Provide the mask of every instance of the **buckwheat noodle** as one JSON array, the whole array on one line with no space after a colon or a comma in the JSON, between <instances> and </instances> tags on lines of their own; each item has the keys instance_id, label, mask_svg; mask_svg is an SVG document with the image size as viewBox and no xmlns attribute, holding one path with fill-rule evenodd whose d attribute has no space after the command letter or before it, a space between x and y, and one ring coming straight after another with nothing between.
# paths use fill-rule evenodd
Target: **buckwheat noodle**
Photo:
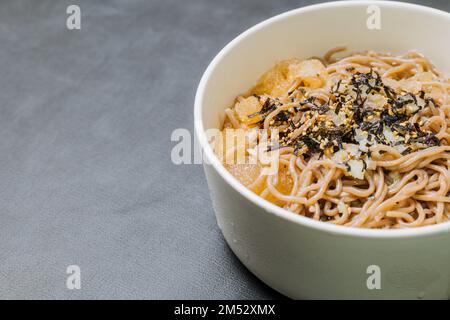
<instances>
[{"instance_id":1,"label":"buckwheat noodle","mask_svg":"<svg viewBox=\"0 0 450 320\"><path fill-rule=\"evenodd\" d=\"M370 51L348 55L338 59L334 56L346 49L340 47L331 50L319 59L324 67L325 75L321 84L312 86L297 78L280 94L274 95L252 92L237 98L237 104L252 95L263 102L271 101L275 104L270 108L265 105L267 112L258 122L246 123L240 118L236 107L227 109L224 129L231 128L249 130L253 128L288 130L289 124L298 124L289 133L289 141L279 146L278 173L270 175L262 175L260 163L242 166L226 165L227 169L250 189L262 197L294 213L324 222L354 227L375 228L410 228L442 223L450 220L450 80L433 66L424 56L416 52L410 52L397 56ZM414 101L421 95L424 100L419 111L400 114L383 113L384 120L377 122L379 131L373 129L375 124L369 123L375 135L390 124L395 128L409 128L402 141L412 139L409 135L420 137L411 149L398 148L395 140L391 143L384 143L380 140L368 146L362 160L347 161L336 161L331 153L326 156L326 148L335 153L340 149L336 142L329 148L330 141L324 141L325 147L319 150L318 142L313 142L305 135L301 136L305 131L314 132L314 126L324 114L339 113L336 107L339 82L349 85L359 79L375 82L379 76L387 94L388 88L396 92L396 98L382 97L400 109L404 107L400 102L407 99L401 95L409 95ZM364 169L358 178L349 174L349 162L356 165L363 160ZM308 154L305 150L316 147L319 152ZM306 114L308 109L318 108L319 112ZM304 141L296 147L291 141L300 141ZM225 151L231 153L237 152L237 147ZM352 109L352 117L356 117L356 109ZM381 139L391 135L388 130ZM333 104L331 111L326 110Z\"/></svg>"}]
</instances>

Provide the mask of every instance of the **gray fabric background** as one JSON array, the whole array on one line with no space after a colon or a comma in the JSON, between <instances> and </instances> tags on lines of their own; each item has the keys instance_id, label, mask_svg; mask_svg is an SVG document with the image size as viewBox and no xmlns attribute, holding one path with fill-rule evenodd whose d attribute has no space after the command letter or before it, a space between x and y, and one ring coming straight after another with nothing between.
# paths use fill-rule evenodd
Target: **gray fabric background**
<instances>
[{"instance_id":1,"label":"gray fabric background","mask_svg":"<svg viewBox=\"0 0 450 320\"><path fill-rule=\"evenodd\" d=\"M175 166L170 162L171 132L176 128L193 128L192 110L195 90L202 73L213 56L236 35L258 22L281 12L318 1L203 0L41 1L4 0L0 4L0 298L122 299L163 298L265 299L282 297L251 275L230 252L216 225L202 168L198 165ZM66 7L71 4L79 4L82 12L82 31L70 31L65 28ZM67 265L81 266L82 290L68 290L65 285ZM449 0L418 1L450 12Z\"/></svg>"}]
</instances>

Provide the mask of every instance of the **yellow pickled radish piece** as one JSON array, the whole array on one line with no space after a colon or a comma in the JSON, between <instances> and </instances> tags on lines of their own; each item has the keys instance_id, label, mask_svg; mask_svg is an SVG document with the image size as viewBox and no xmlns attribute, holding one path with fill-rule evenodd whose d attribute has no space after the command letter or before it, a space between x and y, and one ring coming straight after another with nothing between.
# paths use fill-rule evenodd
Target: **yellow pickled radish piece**
<instances>
[{"instance_id":1,"label":"yellow pickled radish piece","mask_svg":"<svg viewBox=\"0 0 450 320\"><path fill-rule=\"evenodd\" d=\"M292 64L297 64L301 61L297 59L288 59L290 60L285 60L278 63L271 69L262 76L258 81L256 85L250 92L250 94L255 94L260 95L265 94L270 95L276 97L280 96L286 93L292 85L292 81L288 79L289 67Z\"/></svg>"},{"instance_id":2,"label":"yellow pickled radish piece","mask_svg":"<svg viewBox=\"0 0 450 320\"><path fill-rule=\"evenodd\" d=\"M261 164L254 164L246 163L244 164L226 164L225 166L227 170L245 186L247 187L253 184L257 180L260 175L261 171ZM261 188L264 183L261 183L261 186L254 186L257 188L253 191L257 193L262 191Z\"/></svg>"},{"instance_id":3,"label":"yellow pickled radish piece","mask_svg":"<svg viewBox=\"0 0 450 320\"><path fill-rule=\"evenodd\" d=\"M305 60L301 62L297 63L293 63L289 65L288 72L288 80L292 83L297 80L301 86L312 88L317 88L322 87L325 83L328 75L325 67L319 60L315 59L311 59L309 60Z\"/></svg>"},{"instance_id":4,"label":"yellow pickled radish piece","mask_svg":"<svg viewBox=\"0 0 450 320\"><path fill-rule=\"evenodd\" d=\"M261 110L263 105L263 101L261 101L256 97L250 96L236 103L235 107L235 111L240 121L246 124L252 124L261 121L261 116L257 115L250 117L249 116L253 115Z\"/></svg>"}]
</instances>

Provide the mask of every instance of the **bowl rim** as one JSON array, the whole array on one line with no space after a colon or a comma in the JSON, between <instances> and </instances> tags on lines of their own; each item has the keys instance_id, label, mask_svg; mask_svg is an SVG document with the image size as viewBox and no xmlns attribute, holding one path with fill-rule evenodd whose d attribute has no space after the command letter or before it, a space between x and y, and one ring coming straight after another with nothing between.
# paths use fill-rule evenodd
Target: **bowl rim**
<instances>
[{"instance_id":1,"label":"bowl rim","mask_svg":"<svg viewBox=\"0 0 450 320\"><path fill-rule=\"evenodd\" d=\"M332 224L314 220L291 212L274 204L254 193L238 181L223 165L214 153L206 136L203 124L202 111L205 88L216 66L224 56L249 35L269 25L294 15L305 14L311 11L332 9L338 7L345 7L377 5L384 7L399 8L430 13L436 15L443 16L450 20L450 13L430 7L415 4L393 1L348 0L350 1L336 1L316 4L298 8L276 15L257 24L238 35L223 48L219 52L209 64L200 81L196 92L194 106L194 131L202 151L203 165L211 165L221 178L242 196L263 210L278 217L305 227L332 234L369 238L384 238L382 239L416 237L441 234L450 232L450 221L438 224L408 229L390 229L386 230L352 227Z\"/></svg>"}]
</instances>

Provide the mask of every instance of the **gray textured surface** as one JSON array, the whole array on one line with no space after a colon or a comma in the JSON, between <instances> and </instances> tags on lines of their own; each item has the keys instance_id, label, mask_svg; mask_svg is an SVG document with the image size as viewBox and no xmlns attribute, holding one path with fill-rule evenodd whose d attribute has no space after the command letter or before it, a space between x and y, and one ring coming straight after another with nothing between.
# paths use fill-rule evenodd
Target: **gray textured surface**
<instances>
[{"instance_id":1,"label":"gray textured surface","mask_svg":"<svg viewBox=\"0 0 450 320\"><path fill-rule=\"evenodd\" d=\"M281 298L278 294L253 277L229 251L216 225L202 169L200 165L176 166L170 162L170 134L174 128L192 128L193 97L200 76L215 53L236 35L256 23L275 14L316 1L213 1L209 0L131 1L5 1L0 3L0 298ZM68 31L65 27L66 7L70 4L80 4L82 13L82 31ZM71 291L65 288L66 267L71 264L80 265L82 275L82 289ZM449 0L422 2L450 12Z\"/></svg>"}]
</instances>

